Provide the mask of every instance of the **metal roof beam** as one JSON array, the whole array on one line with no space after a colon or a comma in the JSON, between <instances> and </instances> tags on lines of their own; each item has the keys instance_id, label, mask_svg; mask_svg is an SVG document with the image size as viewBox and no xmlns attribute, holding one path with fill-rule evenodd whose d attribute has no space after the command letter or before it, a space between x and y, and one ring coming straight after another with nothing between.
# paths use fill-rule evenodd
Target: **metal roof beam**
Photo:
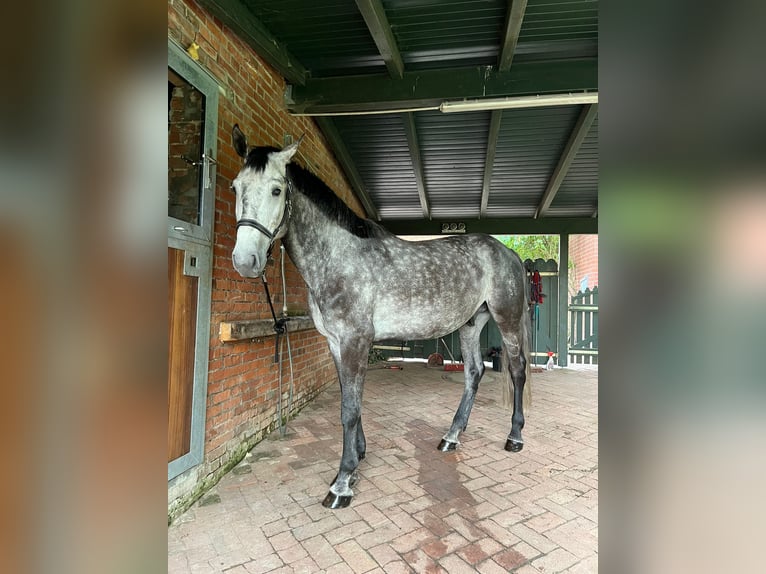
<instances>
[{"instance_id":1,"label":"metal roof beam","mask_svg":"<svg viewBox=\"0 0 766 574\"><path fill-rule=\"evenodd\" d=\"M485 217L487 209L490 190L491 178L494 164L496 149L503 112L502 110L494 110L492 112L489 130L485 163L481 200L480 217Z\"/></svg>"},{"instance_id":2,"label":"metal roof beam","mask_svg":"<svg viewBox=\"0 0 766 574\"><path fill-rule=\"evenodd\" d=\"M363 181L357 170L353 161L332 119L327 117L318 117L315 121L328 141L337 159L341 165L351 185L361 202L366 212L368 217L377 220L381 219L371 198L364 187Z\"/></svg>"},{"instance_id":3,"label":"metal roof beam","mask_svg":"<svg viewBox=\"0 0 766 574\"><path fill-rule=\"evenodd\" d=\"M501 50L499 60L499 70L506 71L510 69L516 46L519 36L524 15L527 3L527 0L513 0L511 5L508 10L504 32L501 44Z\"/></svg>"},{"instance_id":4,"label":"metal roof beam","mask_svg":"<svg viewBox=\"0 0 766 574\"><path fill-rule=\"evenodd\" d=\"M240 0L198 0L200 5L230 28L288 81L294 84L304 85L307 72L305 66L286 49Z\"/></svg>"},{"instance_id":5,"label":"metal roof beam","mask_svg":"<svg viewBox=\"0 0 766 574\"><path fill-rule=\"evenodd\" d=\"M441 232L443 223L465 223L467 233L510 234L558 234L562 233L577 234L593 234L598 233L598 220L591 217L553 217L537 219L527 218L500 218L468 219L457 217L448 220L439 219L425 220L420 219L392 220L386 219L380 222L383 226L396 235L446 235Z\"/></svg>"},{"instance_id":6,"label":"metal roof beam","mask_svg":"<svg viewBox=\"0 0 766 574\"><path fill-rule=\"evenodd\" d=\"M428 203L425 186L425 182L421 156L415 123L414 122L414 115L411 113L402 114L402 118L407 139L414 173L422 210L425 218L430 219L430 209Z\"/></svg>"},{"instance_id":7,"label":"metal roof beam","mask_svg":"<svg viewBox=\"0 0 766 574\"><path fill-rule=\"evenodd\" d=\"M401 79L404 72L404 65L384 9L380 0L356 0L357 6L364 19L366 24L392 78Z\"/></svg>"},{"instance_id":8,"label":"metal roof beam","mask_svg":"<svg viewBox=\"0 0 766 574\"><path fill-rule=\"evenodd\" d=\"M558 163L550 179L534 217L536 219L547 211L567 174L573 160L586 136L591 125L597 114L598 108L598 104L589 104L584 107L561 155Z\"/></svg>"},{"instance_id":9,"label":"metal roof beam","mask_svg":"<svg viewBox=\"0 0 766 574\"><path fill-rule=\"evenodd\" d=\"M567 60L522 62L516 64L508 71L502 72L491 66L485 66L435 70L405 71L401 79L392 79L383 74L324 78L307 78L305 84L288 86L285 100L289 111L298 114L393 112L405 112L424 107L437 107L446 100L455 99L506 97L565 93L598 90L598 67L596 58Z\"/></svg>"}]
</instances>

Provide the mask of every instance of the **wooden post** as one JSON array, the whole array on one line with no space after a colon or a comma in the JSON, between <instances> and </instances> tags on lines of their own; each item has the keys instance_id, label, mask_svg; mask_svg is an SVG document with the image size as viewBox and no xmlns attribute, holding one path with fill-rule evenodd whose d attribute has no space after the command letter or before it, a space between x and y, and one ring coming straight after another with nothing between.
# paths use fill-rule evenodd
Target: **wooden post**
<instances>
[{"instance_id":1,"label":"wooden post","mask_svg":"<svg viewBox=\"0 0 766 574\"><path fill-rule=\"evenodd\" d=\"M569 235L563 232L560 236L559 271L558 330L558 366L565 367L568 365L568 345L567 341L568 331L568 305L569 301L568 288L568 283Z\"/></svg>"}]
</instances>

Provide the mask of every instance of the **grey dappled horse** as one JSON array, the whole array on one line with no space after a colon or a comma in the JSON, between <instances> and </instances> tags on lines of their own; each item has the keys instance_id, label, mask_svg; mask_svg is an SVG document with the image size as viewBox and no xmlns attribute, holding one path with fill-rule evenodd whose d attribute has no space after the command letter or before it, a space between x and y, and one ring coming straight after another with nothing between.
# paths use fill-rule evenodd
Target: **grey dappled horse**
<instances>
[{"instance_id":1,"label":"grey dappled horse","mask_svg":"<svg viewBox=\"0 0 766 574\"><path fill-rule=\"evenodd\" d=\"M354 494L351 488L358 479L357 466L365 455L366 443L361 420L362 397L369 350L373 341L393 338L407 340L436 338L459 329L465 372L465 390L451 426L438 446L441 451L455 450L461 431L465 430L478 386L485 369L479 346L480 332L491 316L495 319L503 339L504 395L508 404L510 387L514 389L512 424L504 449L516 452L523 448L523 391L528 372L529 319L526 272L518 255L488 235L472 234L411 243L397 238L373 221L359 218L317 177L291 161L301 141L279 150L271 147L248 147L244 134L236 124L233 130L233 145L245 164L231 185L236 194L237 236L232 256L234 268L244 277L261 277L272 245L280 237L290 257L309 287L309 311L318 331L326 337L337 368L342 396L343 451L338 473L323 504L331 509L348 506Z\"/></svg>"}]
</instances>

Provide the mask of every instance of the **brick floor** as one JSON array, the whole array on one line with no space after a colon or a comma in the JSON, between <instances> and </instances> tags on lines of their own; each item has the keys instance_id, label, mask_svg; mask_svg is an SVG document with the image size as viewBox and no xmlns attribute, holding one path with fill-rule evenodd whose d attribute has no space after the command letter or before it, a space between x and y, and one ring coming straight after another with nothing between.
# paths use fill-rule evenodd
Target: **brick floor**
<instances>
[{"instance_id":1,"label":"brick floor","mask_svg":"<svg viewBox=\"0 0 766 574\"><path fill-rule=\"evenodd\" d=\"M191 508L168 529L168 573L223 572L232 574L278 572L376 573L381 572L449 572L584 573L597 571L598 465L597 438L597 369L561 369L532 375L533 402L526 412L525 447L519 454L503 451L511 416L501 405L500 375L489 370L484 377L467 430L456 453L441 453L435 448L450 423L462 392L462 374L427 369L424 365L407 363L402 371L370 370L362 408L368 455L359 467L360 475L351 508L331 512L320 504L337 469L341 450L339 392L335 387L323 393L291 422L285 439L275 434L254 447L241 474L230 473L214 488L221 502Z\"/></svg>"}]
</instances>

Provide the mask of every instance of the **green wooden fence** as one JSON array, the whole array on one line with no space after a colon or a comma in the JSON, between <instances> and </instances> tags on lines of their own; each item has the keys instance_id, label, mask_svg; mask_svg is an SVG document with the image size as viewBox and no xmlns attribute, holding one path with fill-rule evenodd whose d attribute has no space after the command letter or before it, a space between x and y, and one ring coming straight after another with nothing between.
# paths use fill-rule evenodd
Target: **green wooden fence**
<instances>
[{"instance_id":1,"label":"green wooden fence","mask_svg":"<svg viewBox=\"0 0 766 574\"><path fill-rule=\"evenodd\" d=\"M570 364L598 364L598 286L592 290L587 289L571 297L569 308L569 320L568 355Z\"/></svg>"}]
</instances>

